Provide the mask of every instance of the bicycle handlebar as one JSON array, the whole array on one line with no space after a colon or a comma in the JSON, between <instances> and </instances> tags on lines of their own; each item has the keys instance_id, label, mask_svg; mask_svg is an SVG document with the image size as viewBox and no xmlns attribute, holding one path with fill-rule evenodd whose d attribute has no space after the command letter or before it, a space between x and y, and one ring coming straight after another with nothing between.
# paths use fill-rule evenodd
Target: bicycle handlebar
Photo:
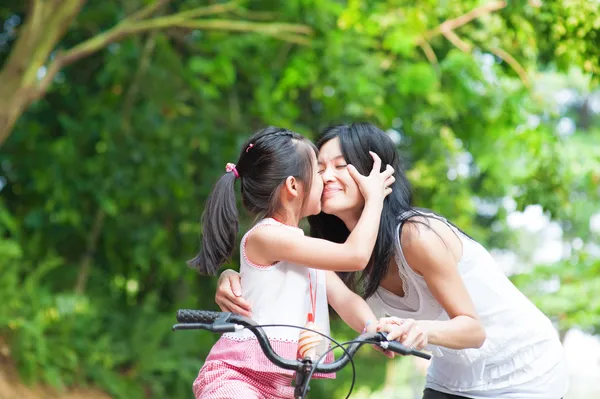
<instances>
[{"instance_id":1,"label":"bicycle handlebar","mask_svg":"<svg viewBox=\"0 0 600 399\"><path fill-rule=\"evenodd\" d=\"M271 346L267 336L261 327L254 321L248 318L231 313L200 310L181 309L177 313L177 320L179 324L173 325L173 330L200 329L221 333L228 332L234 332L246 328L253 332L256 337L261 348L268 359L278 367L289 370L297 370L302 363L297 360L286 359L278 355ZM411 355L430 360L431 355L408 348L397 341L387 341L386 333L367 333L361 335L349 345L346 353L332 363L315 365L317 373L328 373L337 372L347 365L360 347L365 344L377 343L384 349L403 355Z\"/></svg>"}]
</instances>

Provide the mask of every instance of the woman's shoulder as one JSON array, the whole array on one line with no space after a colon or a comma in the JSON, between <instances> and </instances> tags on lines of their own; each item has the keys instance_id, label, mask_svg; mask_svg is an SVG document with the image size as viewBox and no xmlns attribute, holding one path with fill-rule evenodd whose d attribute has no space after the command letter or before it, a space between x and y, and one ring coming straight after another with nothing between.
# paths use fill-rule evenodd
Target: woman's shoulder
<instances>
[{"instance_id":1,"label":"woman's shoulder","mask_svg":"<svg viewBox=\"0 0 600 399\"><path fill-rule=\"evenodd\" d=\"M429 263L433 258L442 254L450 252L457 261L462 257L462 243L456 231L444 220L436 216L430 216L426 214L419 214L409 218L403 222L399 238L402 251L409 264L415 265L425 263Z\"/></svg>"},{"instance_id":2,"label":"woman's shoulder","mask_svg":"<svg viewBox=\"0 0 600 399\"><path fill-rule=\"evenodd\" d=\"M401 221L400 238L402 245L411 243L420 244L425 244L432 241L430 240L435 237L443 239L445 235L455 235L455 231L445 219L437 215L419 212L409 216Z\"/></svg>"}]
</instances>

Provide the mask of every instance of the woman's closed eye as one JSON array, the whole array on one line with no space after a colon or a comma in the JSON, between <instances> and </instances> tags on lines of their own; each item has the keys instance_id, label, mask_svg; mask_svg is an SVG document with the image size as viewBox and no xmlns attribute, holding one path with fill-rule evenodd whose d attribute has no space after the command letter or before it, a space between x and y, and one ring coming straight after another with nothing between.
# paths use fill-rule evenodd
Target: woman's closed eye
<instances>
[{"instance_id":1,"label":"woman's closed eye","mask_svg":"<svg viewBox=\"0 0 600 399\"><path fill-rule=\"evenodd\" d=\"M336 165L336 169L342 169L347 167L347 164L338 164L340 165Z\"/></svg>"}]
</instances>

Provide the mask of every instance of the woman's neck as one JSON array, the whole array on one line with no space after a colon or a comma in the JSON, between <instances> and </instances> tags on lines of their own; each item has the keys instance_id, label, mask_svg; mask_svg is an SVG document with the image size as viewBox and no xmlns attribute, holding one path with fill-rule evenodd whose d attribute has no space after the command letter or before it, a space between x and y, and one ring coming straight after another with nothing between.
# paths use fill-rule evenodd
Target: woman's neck
<instances>
[{"instance_id":1,"label":"woman's neck","mask_svg":"<svg viewBox=\"0 0 600 399\"><path fill-rule=\"evenodd\" d=\"M344 213L335 215L336 216L342 221L350 232L354 229L358 222L362 213L362 209L361 209L357 211L348 211Z\"/></svg>"}]
</instances>

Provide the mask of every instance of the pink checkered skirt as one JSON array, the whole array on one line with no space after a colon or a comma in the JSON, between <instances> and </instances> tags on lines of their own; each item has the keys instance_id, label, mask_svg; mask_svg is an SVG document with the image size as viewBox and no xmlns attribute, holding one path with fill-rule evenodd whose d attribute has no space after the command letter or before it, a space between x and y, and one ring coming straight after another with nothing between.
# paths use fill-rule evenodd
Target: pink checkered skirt
<instances>
[{"instance_id":1,"label":"pink checkered skirt","mask_svg":"<svg viewBox=\"0 0 600 399\"><path fill-rule=\"evenodd\" d=\"M246 399L263 398L267 399L284 398L293 398L294 389L291 385L295 372L291 370L284 370L271 363L265 356L256 339L251 339L239 341L223 336L213 347L197 377L193 385L193 390L196 398L209 399L242 398ZM276 353L285 358L292 359L296 356L298 342L271 340L271 344ZM335 378L335 373L315 373L314 378ZM329 353L326 359L326 364L333 361L333 353Z\"/></svg>"},{"instance_id":2,"label":"pink checkered skirt","mask_svg":"<svg viewBox=\"0 0 600 399\"><path fill-rule=\"evenodd\" d=\"M269 399L294 398L294 389L291 385L292 377L281 374L257 371L245 368L232 366L222 361L210 361L205 363L193 385L194 394L196 399Z\"/></svg>"}]
</instances>

